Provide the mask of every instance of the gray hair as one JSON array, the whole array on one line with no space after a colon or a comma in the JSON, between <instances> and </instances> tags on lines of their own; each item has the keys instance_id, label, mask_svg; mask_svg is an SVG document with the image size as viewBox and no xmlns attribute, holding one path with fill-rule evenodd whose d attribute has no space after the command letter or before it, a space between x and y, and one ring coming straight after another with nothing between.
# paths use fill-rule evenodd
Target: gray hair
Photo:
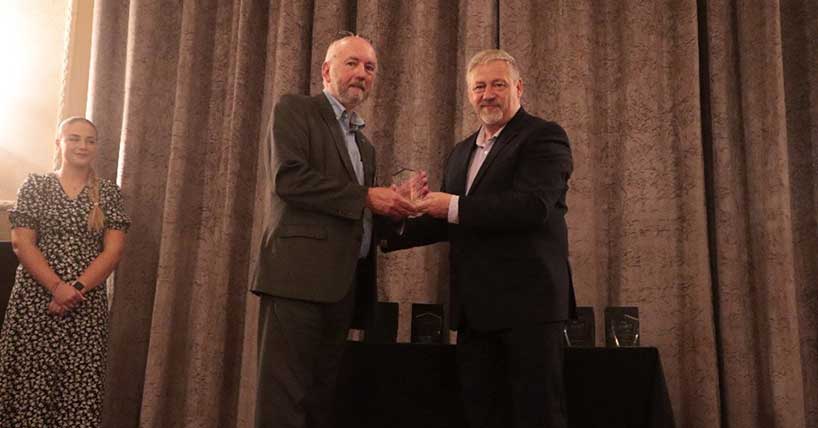
<instances>
[{"instance_id":1,"label":"gray hair","mask_svg":"<svg viewBox=\"0 0 818 428\"><path fill-rule=\"evenodd\" d=\"M512 80L516 82L521 78L519 68L515 59L506 51L499 49L486 49L475 54L469 61L466 75L467 79L475 67L495 61L503 61L508 64Z\"/></svg>"},{"instance_id":2,"label":"gray hair","mask_svg":"<svg viewBox=\"0 0 818 428\"><path fill-rule=\"evenodd\" d=\"M348 39L353 38L358 38L364 40L372 46L374 51L374 46L370 40L366 37L360 35L350 31L339 31L336 35L336 37L330 44L327 49L325 56L324 62L330 61L335 54L336 49L338 44Z\"/></svg>"}]
</instances>

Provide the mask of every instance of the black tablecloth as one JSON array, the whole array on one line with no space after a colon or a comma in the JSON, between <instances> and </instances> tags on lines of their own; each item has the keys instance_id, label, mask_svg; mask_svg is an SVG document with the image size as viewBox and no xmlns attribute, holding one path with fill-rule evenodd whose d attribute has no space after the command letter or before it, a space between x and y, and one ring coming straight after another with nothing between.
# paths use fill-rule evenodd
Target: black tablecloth
<instances>
[{"instance_id":1,"label":"black tablecloth","mask_svg":"<svg viewBox=\"0 0 818 428\"><path fill-rule=\"evenodd\" d=\"M9 241L0 241L0 327L2 325L8 301L13 285L16 269L18 265L18 261Z\"/></svg>"},{"instance_id":2,"label":"black tablecloth","mask_svg":"<svg viewBox=\"0 0 818 428\"><path fill-rule=\"evenodd\" d=\"M339 427L362 428L373 427L457 428L466 426L463 418L456 372L454 346L442 345L382 344L351 343L343 363L339 380L338 401L338 413ZM658 353L655 348L569 348L566 352L566 383L569 426L573 428L617 427L638 428L674 427L672 412Z\"/></svg>"},{"instance_id":3,"label":"black tablecloth","mask_svg":"<svg viewBox=\"0 0 818 428\"><path fill-rule=\"evenodd\" d=\"M577 428L592 427L624 427L667 428L674 427L673 415L658 350L654 348L568 348L566 354L565 378L566 382L569 426Z\"/></svg>"}]
</instances>

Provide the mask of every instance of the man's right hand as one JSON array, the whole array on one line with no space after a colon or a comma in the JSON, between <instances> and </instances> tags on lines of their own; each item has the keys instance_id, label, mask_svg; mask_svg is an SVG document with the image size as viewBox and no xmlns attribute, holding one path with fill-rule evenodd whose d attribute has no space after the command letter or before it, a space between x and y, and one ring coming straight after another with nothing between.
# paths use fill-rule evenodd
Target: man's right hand
<instances>
[{"instance_id":1,"label":"man's right hand","mask_svg":"<svg viewBox=\"0 0 818 428\"><path fill-rule=\"evenodd\" d=\"M381 187L374 187L368 189L366 201L366 206L375 214L388 216L393 219L398 220L418 213L415 207L410 201L403 197L393 189Z\"/></svg>"}]
</instances>

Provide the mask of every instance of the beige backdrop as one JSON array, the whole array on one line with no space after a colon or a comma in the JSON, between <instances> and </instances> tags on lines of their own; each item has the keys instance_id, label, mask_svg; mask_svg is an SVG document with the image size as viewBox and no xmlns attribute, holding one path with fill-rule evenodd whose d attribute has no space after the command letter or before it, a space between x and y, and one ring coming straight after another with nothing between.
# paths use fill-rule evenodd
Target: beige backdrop
<instances>
[{"instance_id":1,"label":"beige backdrop","mask_svg":"<svg viewBox=\"0 0 818 428\"><path fill-rule=\"evenodd\" d=\"M23 7L20 2L0 1L0 37L4 47L0 55L2 70L0 74L0 133L3 137L0 143L0 201L14 201L17 190L30 173L45 173L53 168L54 130L60 119L61 109L61 84L68 66L63 60L63 50L70 32L66 31L66 20L70 5L68 1L56 2L52 0L30 0ZM0 234L8 239L10 231L7 224L0 224Z\"/></svg>"},{"instance_id":2,"label":"beige backdrop","mask_svg":"<svg viewBox=\"0 0 818 428\"><path fill-rule=\"evenodd\" d=\"M378 152L379 180L401 167L428 168L433 186L439 185L442 162L451 145L477 128L464 95L463 64L479 49L500 46L519 58L525 83L524 106L533 113L561 123L571 136L576 169L569 192L571 255L579 304L595 306L599 324L605 305L639 305L642 321L642 343L660 349L678 427L798 428L818 426L818 125L818 13L808 0L774 1L681 0L643 1L432 0L154 1L97 1L89 106L102 138L100 169L108 177L119 175L134 222L123 261L116 276L105 422L109 427L246 427L252 422L254 396L256 299L246 292L259 232L268 204L266 149L261 143L273 103L282 93L314 93L320 90L319 68L327 45L337 30L354 30L370 38L379 50L380 70L374 94L361 111ZM446 247L440 245L381 257L379 298L401 302L402 340L407 340L409 302L446 302Z\"/></svg>"},{"instance_id":3,"label":"beige backdrop","mask_svg":"<svg viewBox=\"0 0 818 428\"><path fill-rule=\"evenodd\" d=\"M3 68L0 72L0 135L4 136L0 144L0 202L13 202L18 188L30 173L44 173L53 169L54 138L56 125L65 117L85 114L91 41L91 26L94 0L28 0L24 2L0 1L0 38L5 44L2 53ZM0 239L8 240L10 235L8 222L0 221Z\"/></svg>"}]
</instances>

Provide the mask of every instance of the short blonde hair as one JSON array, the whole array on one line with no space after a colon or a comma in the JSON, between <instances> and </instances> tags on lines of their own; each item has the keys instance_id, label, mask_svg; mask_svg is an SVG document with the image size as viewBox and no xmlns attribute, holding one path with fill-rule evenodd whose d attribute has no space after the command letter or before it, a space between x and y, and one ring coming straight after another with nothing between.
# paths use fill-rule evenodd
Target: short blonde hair
<instances>
[{"instance_id":1,"label":"short blonde hair","mask_svg":"<svg viewBox=\"0 0 818 428\"><path fill-rule=\"evenodd\" d=\"M514 57L504 50L498 49L487 49L479 52L471 58L468 64L466 76L467 80L473 69L479 65L483 65L495 61L503 61L507 63L511 73L511 79L515 82L521 79L519 68Z\"/></svg>"}]
</instances>

